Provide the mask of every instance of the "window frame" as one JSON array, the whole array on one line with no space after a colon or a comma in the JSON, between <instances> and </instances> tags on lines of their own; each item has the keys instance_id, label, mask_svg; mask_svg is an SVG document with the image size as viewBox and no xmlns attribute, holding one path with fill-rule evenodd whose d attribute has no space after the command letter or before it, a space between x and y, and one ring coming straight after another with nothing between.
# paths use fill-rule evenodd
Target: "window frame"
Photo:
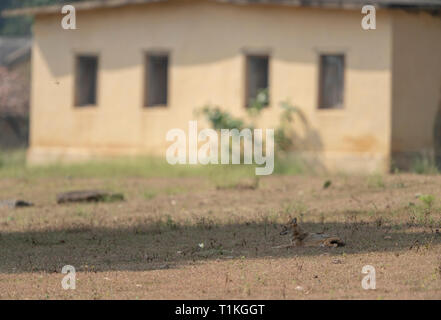
<instances>
[{"instance_id":1,"label":"window frame","mask_svg":"<svg viewBox=\"0 0 441 320\"><path fill-rule=\"evenodd\" d=\"M143 52L143 87L142 108L145 110L160 108L165 108L169 107L170 103L170 67L171 55L170 51L166 50L148 50ZM149 75L150 73L150 57L159 57L163 56L167 57L166 84L166 104L156 104L150 105L148 99L149 101L149 83L151 80Z\"/></svg>"},{"instance_id":2,"label":"window frame","mask_svg":"<svg viewBox=\"0 0 441 320\"><path fill-rule=\"evenodd\" d=\"M331 110L333 111L338 110L342 110L346 109L345 103L346 99L345 100L346 84L346 70L347 56L346 52L339 51L337 52L320 52L318 55L318 86L317 101L317 105L316 109L322 111L327 110ZM342 66L343 70L342 75L341 96L342 100L340 104L337 106L328 107L324 107L324 99L323 76L324 72L323 59L326 56L338 56L342 57Z\"/></svg>"},{"instance_id":3,"label":"window frame","mask_svg":"<svg viewBox=\"0 0 441 320\"><path fill-rule=\"evenodd\" d=\"M271 91L270 93L271 85L270 77L271 73L271 53L263 51L256 52L250 51L246 51L244 54L245 66L244 70L245 72L244 76L245 80L244 82L245 86L244 91L244 105L245 109L249 109L249 57L256 57L267 58L267 80L268 100L268 104L264 106L265 109L269 108L271 104Z\"/></svg>"},{"instance_id":4,"label":"window frame","mask_svg":"<svg viewBox=\"0 0 441 320\"><path fill-rule=\"evenodd\" d=\"M73 65L74 69L73 84L74 89L73 92L73 107L76 109L83 109L94 108L98 107L99 103L99 86L100 80L99 82L100 72L100 54L96 52L74 52L74 61ZM95 88L95 103L79 104L77 97L78 92L79 88L78 89L79 64L81 58L95 58L96 60Z\"/></svg>"}]
</instances>

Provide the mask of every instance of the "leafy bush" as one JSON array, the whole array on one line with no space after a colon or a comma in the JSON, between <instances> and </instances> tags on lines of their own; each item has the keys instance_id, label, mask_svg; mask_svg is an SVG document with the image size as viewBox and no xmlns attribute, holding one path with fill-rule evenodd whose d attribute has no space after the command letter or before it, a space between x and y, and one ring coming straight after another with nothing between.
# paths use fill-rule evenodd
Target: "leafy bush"
<instances>
[{"instance_id":1,"label":"leafy bush","mask_svg":"<svg viewBox=\"0 0 441 320\"><path fill-rule=\"evenodd\" d=\"M433 210L433 205L436 198L432 195L428 194L426 195L419 195L418 198L422 203L422 205L416 205L412 203L409 204L408 209L410 212L410 219L412 223L416 223L419 225L427 226L431 226L434 224L434 220L431 214Z\"/></svg>"},{"instance_id":2,"label":"leafy bush","mask_svg":"<svg viewBox=\"0 0 441 320\"><path fill-rule=\"evenodd\" d=\"M268 89L259 89L255 99L252 99L248 107L247 108L248 115L252 118L254 118L260 115L261 111L269 104L269 94Z\"/></svg>"},{"instance_id":3,"label":"leafy bush","mask_svg":"<svg viewBox=\"0 0 441 320\"><path fill-rule=\"evenodd\" d=\"M432 157L426 155L423 155L416 157L413 161L411 168L411 172L412 171L418 174L435 174L439 173L439 171Z\"/></svg>"},{"instance_id":4,"label":"leafy bush","mask_svg":"<svg viewBox=\"0 0 441 320\"><path fill-rule=\"evenodd\" d=\"M429 195L423 195L419 196L419 200L423 202L423 203L427 208L431 208L433 205L433 201L434 203L435 197L433 195L427 194Z\"/></svg>"},{"instance_id":5,"label":"leafy bush","mask_svg":"<svg viewBox=\"0 0 441 320\"><path fill-rule=\"evenodd\" d=\"M283 109L280 119L279 125L275 130L274 136L276 149L279 152L285 153L293 149L293 144L294 132L292 128L295 113L299 112L298 108L293 106L287 101L282 101L279 106ZM253 130L255 126L254 123L247 123L242 119L235 117L228 112L221 110L221 107L207 105L195 113L197 114L202 114L210 124L212 128L216 130L225 129L238 129L239 131L245 128ZM258 117L263 109L268 103L268 91L266 89L260 91L247 109L248 116L253 120Z\"/></svg>"},{"instance_id":6,"label":"leafy bush","mask_svg":"<svg viewBox=\"0 0 441 320\"><path fill-rule=\"evenodd\" d=\"M201 110L202 113L211 124L212 128L216 130L225 129L236 129L240 130L244 128L244 124L243 120L233 117L230 113L226 111L222 111L218 106L213 107L208 105Z\"/></svg>"},{"instance_id":7,"label":"leafy bush","mask_svg":"<svg viewBox=\"0 0 441 320\"><path fill-rule=\"evenodd\" d=\"M294 114L300 110L298 108L291 105L288 101L280 102L280 106L283 110L280 118L280 122L279 126L275 131L275 142L277 149L281 152L287 152L293 149L293 139L294 133L292 127L294 120Z\"/></svg>"}]
</instances>

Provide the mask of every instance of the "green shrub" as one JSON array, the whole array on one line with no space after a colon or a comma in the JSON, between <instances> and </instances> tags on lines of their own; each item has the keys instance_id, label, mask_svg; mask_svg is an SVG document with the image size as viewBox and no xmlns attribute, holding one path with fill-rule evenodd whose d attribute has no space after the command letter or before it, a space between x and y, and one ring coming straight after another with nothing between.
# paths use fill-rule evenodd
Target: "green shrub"
<instances>
[{"instance_id":1,"label":"green shrub","mask_svg":"<svg viewBox=\"0 0 441 320\"><path fill-rule=\"evenodd\" d=\"M423 202L424 206L426 206L428 208L432 208L435 197L433 195L427 194L429 195L423 195L419 196L419 200Z\"/></svg>"},{"instance_id":2,"label":"green shrub","mask_svg":"<svg viewBox=\"0 0 441 320\"><path fill-rule=\"evenodd\" d=\"M421 155L415 158L412 163L411 167L411 171L416 173L419 174L436 174L440 173L432 157Z\"/></svg>"}]
</instances>

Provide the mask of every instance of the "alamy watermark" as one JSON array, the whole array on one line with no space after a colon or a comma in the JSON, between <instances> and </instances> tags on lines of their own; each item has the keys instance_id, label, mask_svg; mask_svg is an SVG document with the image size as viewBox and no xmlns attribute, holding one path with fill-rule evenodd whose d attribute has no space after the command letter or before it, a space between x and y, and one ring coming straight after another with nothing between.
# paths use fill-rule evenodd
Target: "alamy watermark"
<instances>
[{"instance_id":1,"label":"alamy watermark","mask_svg":"<svg viewBox=\"0 0 441 320\"><path fill-rule=\"evenodd\" d=\"M62 28L66 30L70 29L75 30L76 28L76 10L74 6L72 5L64 5L62 8L61 13L66 15L62 18L61 24Z\"/></svg>"},{"instance_id":2,"label":"alamy watermark","mask_svg":"<svg viewBox=\"0 0 441 320\"><path fill-rule=\"evenodd\" d=\"M220 149L219 146L219 136L217 131L213 129L203 129L198 133L197 121L189 121L188 128L188 135L184 130L175 128L168 131L166 135L166 140L174 143L167 148L166 155L166 159L168 163L173 165L178 164L230 164L230 152L231 154L231 164L241 164L242 153L243 155L243 164L253 164L253 158L255 164L264 166L255 168L256 175L270 175L274 169L274 129L266 129L266 136L263 140L263 129L257 129L252 130L247 128L240 131L237 129L220 129ZM199 142L205 142L200 148L199 147ZM263 153L263 148L265 144L265 156Z\"/></svg>"},{"instance_id":3,"label":"alamy watermark","mask_svg":"<svg viewBox=\"0 0 441 320\"><path fill-rule=\"evenodd\" d=\"M376 288L376 272L374 267L370 265L365 265L364 267L363 265L362 272L364 274L368 274L364 277L363 278L361 284L363 289L368 290L375 290Z\"/></svg>"},{"instance_id":4,"label":"alamy watermark","mask_svg":"<svg viewBox=\"0 0 441 320\"><path fill-rule=\"evenodd\" d=\"M70 265L64 265L62 269L62 273L67 275L63 277L62 281L61 282L62 287L65 291L70 289L75 290L76 288L76 272L74 267Z\"/></svg>"},{"instance_id":5,"label":"alamy watermark","mask_svg":"<svg viewBox=\"0 0 441 320\"><path fill-rule=\"evenodd\" d=\"M366 15L362 18L361 25L364 30L375 30L376 28L376 9L374 6L370 5L364 5L362 8L361 13Z\"/></svg>"},{"instance_id":6,"label":"alamy watermark","mask_svg":"<svg viewBox=\"0 0 441 320\"><path fill-rule=\"evenodd\" d=\"M64 5L61 10L62 15L66 15L62 19L61 24L62 28L66 30L73 30L77 29L76 26L76 8L72 5ZM364 30L376 30L376 8L372 5L364 5L362 8L361 13L366 15L362 18L361 25Z\"/></svg>"}]
</instances>

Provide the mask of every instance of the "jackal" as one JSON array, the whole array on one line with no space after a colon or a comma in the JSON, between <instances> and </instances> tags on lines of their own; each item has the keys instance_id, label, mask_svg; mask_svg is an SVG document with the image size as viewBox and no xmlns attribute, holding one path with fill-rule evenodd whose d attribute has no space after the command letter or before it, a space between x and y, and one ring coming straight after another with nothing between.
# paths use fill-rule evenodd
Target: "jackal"
<instances>
[{"instance_id":1,"label":"jackal","mask_svg":"<svg viewBox=\"0 0 441 320\"><path fill-rule=\"evenodd\" d=\"M283 229L280 233L280 235L290 234L290 245L284 245L273 248L281 248L301 246L310 246L329 247L333 247L344 246L345 244L339 237L333 236L327 234L321 233L312 233L306 232L299 226L297 222L297 218L293 218L295 219L290 220L287 224L282 226Z\"/></svg>"}]
</instances>

